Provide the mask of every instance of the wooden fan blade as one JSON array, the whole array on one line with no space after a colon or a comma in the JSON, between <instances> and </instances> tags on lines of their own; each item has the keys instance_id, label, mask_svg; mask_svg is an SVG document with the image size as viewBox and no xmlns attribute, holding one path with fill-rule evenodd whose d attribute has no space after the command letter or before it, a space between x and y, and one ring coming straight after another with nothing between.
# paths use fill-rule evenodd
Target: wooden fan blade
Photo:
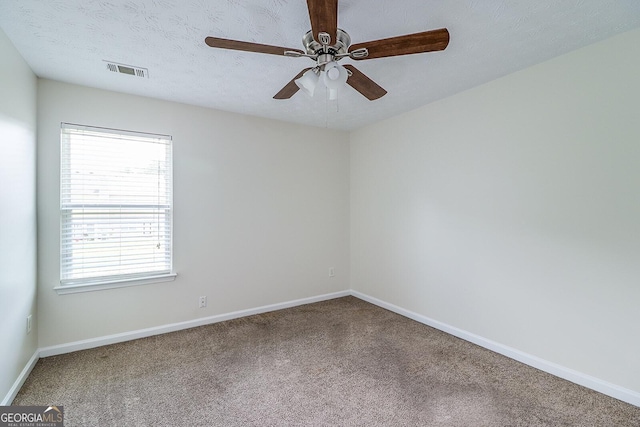
<instances>
[{"instance_id":1,"label":"wooden fan blade","mask_svg":"<svg viewBox=\"0 0 640 427\"><path fill-rule=\"evenodd\" d=\"M318 35L321 32L327 32L331 37L330 45L336 44L337 38L337 26L338 0L307 0L307 2L313 36L316 41L320 42Z\"/></svg>"},{"instance_id":2,"label":"wooden fan blade","mask_svg":"<svg viewBox=\"0 0 640 427\"><path fill-rule=\"evenodd\" d=\"M295 84L295 80L299 78L307 71L312 68L306 68L301 71L288 83L272 98L277 99L288 99L292 97L300 88Z\"/></svg>"},{"instance_id":3,"label":"wooden fan blade","mask_svg":"<svg viewBox=\"0 0 640 427\"><path fill-rule=\"evenodd\" d=\"M213 37L206 37L205 42L208 46L212 47L251 52L279 55L284 55L284 51L293 51L303 53L301 50L262 44L225 39Z\"/></svg>"},{"instance_id":4,"label":"wooden fan blade","mask_svg":"<svg viewBox=\"0 0 640 427\"><path fill-rule=\"evenodd\" d=\"M448 46L449 40L449 31L445 28L434 30L373 41L356 44L350 47L350 51L363 48L368 49L368 56L359 58L353 57L352 59L359 60L404 55L443 50Z\"/></svg>"},{"instance_id":5,"label":"wooden fan blade","mask_svg":"<svg viewBox=\"0 0 640 427\"><path fill-rule=\"evenodd\" d=\"M351 72L351 73L346 82L357 91L370 100L375 100L385 95L387 91L381 87L368 77L353 66L353 65L347 64L343 66Z\"/></svg>"}]
</instances>

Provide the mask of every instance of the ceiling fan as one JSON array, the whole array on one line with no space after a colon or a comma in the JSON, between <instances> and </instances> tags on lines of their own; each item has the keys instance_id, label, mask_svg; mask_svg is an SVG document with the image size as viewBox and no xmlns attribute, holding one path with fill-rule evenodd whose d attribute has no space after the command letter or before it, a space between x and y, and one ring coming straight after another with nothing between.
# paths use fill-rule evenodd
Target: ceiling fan
<instances>
[{"instance_id":1,"label":"ceiling fan","mask_svg":"<svg viewBox=\"0 0 640 427\"><path fill-rule=\"evenodd\" d=\"M289 99L301 88L312 95L318 81L321 77L323 82L330 90L330 98L334 98L338 87L346 83L370 100L376 100L388 92L352 65L341 66L337 62L346 57L356 60L361 60L404 55L444 50L449 42L449 33L446 28L388 38L351 45L351 38L344 30L337 28L338 0L306 0L312 29L303 36L304 51L269 45L206 36L205 43L211 47L294 57L307 57L315 61L315 66L304 69L297 75L275 95L274 99Z\"/></svg>"}]
</instances>

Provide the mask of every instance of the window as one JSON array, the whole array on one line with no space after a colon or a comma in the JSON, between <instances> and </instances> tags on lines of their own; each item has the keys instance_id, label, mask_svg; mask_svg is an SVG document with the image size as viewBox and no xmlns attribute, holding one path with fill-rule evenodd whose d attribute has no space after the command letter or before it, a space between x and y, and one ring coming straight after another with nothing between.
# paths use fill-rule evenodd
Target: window
<instances>
[{"instance_id":1,"label":"window","mask_svg":"<svg viewBox=\"0 0 640 427\"><path fill-rule=\"evenodd\" d=\"M74 292L170 280L176 276L172 272L172 141L170 136L149 134L91 127L62 123L61 130L61 274L60 286L55 288L59 293Z\"/></svg>"}]
</instances>

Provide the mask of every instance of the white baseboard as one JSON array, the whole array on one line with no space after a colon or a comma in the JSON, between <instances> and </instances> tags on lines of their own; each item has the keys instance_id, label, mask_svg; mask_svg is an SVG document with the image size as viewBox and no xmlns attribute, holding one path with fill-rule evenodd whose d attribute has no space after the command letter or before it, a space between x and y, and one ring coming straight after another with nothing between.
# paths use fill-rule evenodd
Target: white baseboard
<instances>
[{"instance_id":1,"label":"white baseboard","mask_svg":"<svg viewBox=\"0 0 640 427\"><path fill-rule=\"evenodd\" d=\"M234 319L352 295L363 300L442 331L556 376L636 406L640 407L640 393L619 386L559 365L485 338L394 305L362 293L353 290L332 293L244 310L134 331L133 331L37 349L0 405L10 405L40 357L46 357L157 335Z\"/></svg>"},{"instance_id":2,"label":"white baseboard","mask_svg":"<svg viewBox=\"0 0 640 427\"><path fill-rule=\"evenodd\" d=\"M37 348L36 350L23 369L7 394L4 398L0 403L0 406L9 406L13 401L39 359L39 351Z\"/></svg>"},{"instance_id":3,"label":"white baseboard","mask_svg":"<svg viewBox=\"0 0 640 427\"><path fill-rule=\"evenodd\" d=\"M602 380L537 357L466 331L435 320L356 291L351 290L351 295L368 302L452 335L475 344L553 375L636 406L640 407L640 393Z\"/></svg>"},{"instance_id":4,"label":"white baseboard","mask_svg":"<svg viewBox=\"0 0 640 427\"><path fill-rule=\"evenodd\" d=\"M113 344L132 340L191 328L239 318L293 307L351 295L350 291L341 291L317 296L243 310L186 321L117 334L100 337L52 346L46 347L39 349L39 357L46 357Z\"/></svg>"}]
</instances>

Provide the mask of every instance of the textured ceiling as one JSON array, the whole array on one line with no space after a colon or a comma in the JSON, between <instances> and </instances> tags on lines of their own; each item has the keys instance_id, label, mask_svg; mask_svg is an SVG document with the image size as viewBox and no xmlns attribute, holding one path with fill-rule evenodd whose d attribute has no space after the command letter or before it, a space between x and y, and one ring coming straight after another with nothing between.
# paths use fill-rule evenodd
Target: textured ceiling
<instances>
[{"instance_id":1,"label":"textured ceiling","mask_svg":"<svg viewBox=\"0 0 640 427\"><path fill-rule=\"evenodd\" d=\"M340 0L338 26L349 33L354 43L446 27L452 36L446 51L361 61L342 60L342 64L350 62L388 91L387 96L371 102L349 87L340 93L337 101L328 101L323 90L311 98L300 91L289 100L273 100L273 95L302 69L312 65L312 60L209 48L204 42L206 35L302 49L301 38L310 28L306 0L0 0L0 26L39 77L286 121L338 129L355 129L456 93L625 31L640 27L640 0L461 0L457 1L415 0ZM150 78L140 78L108 71L104 60L147 68Z\"/></svg>"}]
</instances>

